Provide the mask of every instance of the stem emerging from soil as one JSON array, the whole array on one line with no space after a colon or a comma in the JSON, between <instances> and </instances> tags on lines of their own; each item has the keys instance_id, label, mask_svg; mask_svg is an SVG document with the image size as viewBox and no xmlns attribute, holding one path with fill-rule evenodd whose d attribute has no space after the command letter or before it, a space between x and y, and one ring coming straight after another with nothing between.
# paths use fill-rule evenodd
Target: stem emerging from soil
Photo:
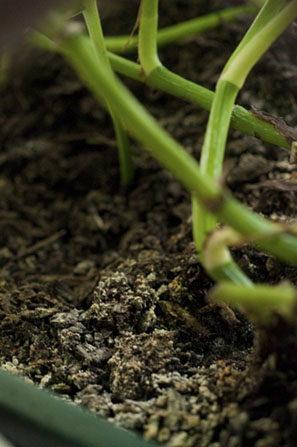
<instances>
[{"instance_id":1,"label":"stem emerging from soil","mask_svg":"<svg viewBox=\"0 0 297 447\"><path fill-rule=\"evenodd\" d=\"M101 26L96 0L83 0L82 4L84 7L83 14L94 49L100 63L106 66L111 76L114 75L108 58ZM107 107L113 122L116 138L119 156L120 172L121 181L124 186L128 185L132 182L133 176L133 166L130 151L131 153L130 145L127 133L121 121L116 112L107 101Z\"/></svg>"},{"instance_id":2,"label":"stem emerging from soil","mask_svg":"<svg viewBox=\"0 0 297 447\"><path fill-rule=\"evenodd\" d=\"M285 233L280 226L267 221L246 208L226 192L206 174L202 173L196 160L187 153L166 131L162 129L154 119L126 88L115 78L110 76L105 67L98 64L94 59L92 49L89 44L89 40L84 35L76 35L64 39L59 46L60 51L67 59L96 97L101 95L103 90L110 103L117 109L129 132L146 147L149 152L164 166L175 175L188 190L194 193L197 198L204 207L215 214L222 222L227 224L243 235L263 235L257 245L267 251L292 264L297 266L297 238L290 234Z\"/></svg>"},{"instance_id":3,"label":"stem emerging from soil","mask_svg":"<svg viewBox=\"0 0 297 447\"><path fill-rule=\"evenodd\" d=\"M236 97L248 74L255 64L276 39L289 25L297 15L297 1L294 0L279 12L282 1L276 3L276 0L268 0L265 4L244 38L244 43L239 45L225 67L217 84L215 96L212 106L208 123L201 156L201 169L212 178L218 181L221 174L224 155L228 132L232 111ZM198 251L201 250L208 233L214 230L216 224L216 220L213 215L205 211L206 210L197 203L194 215L193 222L193 232Z\"/></svg>"}]
</instances>

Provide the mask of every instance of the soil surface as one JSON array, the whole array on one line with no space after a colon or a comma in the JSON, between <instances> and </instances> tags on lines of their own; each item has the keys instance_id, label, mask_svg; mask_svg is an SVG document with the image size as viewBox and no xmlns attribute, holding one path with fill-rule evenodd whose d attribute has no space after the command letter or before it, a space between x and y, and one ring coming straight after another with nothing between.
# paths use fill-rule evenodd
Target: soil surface
<instances>
[{"instance_id":1,"label":"soil surface","mask_svg":"<svg viewBox=\"0 0 297 447\"><path fill-rule=\"evenodd\" d=\"M13 67L7 87L1 92L0 113L1 143L0 206L0 324L1 330L0 363L3 368L69 398L117 424L137 431L170 447L296 447L297 407L296 328L276 319L272 328L256 328L238 311L210 302L209 291L213 284L201 266L191 237L191 212L189 195L172 176L151 159L139 145L132 143L136 172L134 184L128 189L121 188L115 141L110 119L90 95L64 61L54 54L22 50L24 60ZM289 154L284 150L231 130L225 167L225 181L237 197L253 209L274 220L294 222L297 208L296 193L297 166L289 163ZM254 107L284 118L290 126L296 126L297 72L295 63L296 36L293 29L282 38L255 68L237 102L248 108ZM218 29L160 51L162 63L174 71L213 90L221 69L248 25L250 18L243 16L233 24L222 22ZM130 88L167 130L198 159L208 114L196 106L127 80ZM247 246L234 252L237 261L252 279L258 282L276 283L286 279L296 283L296 270ZM163 26L241 2L230 1L160 0L160 19ZM105 12L104 25L107 34L130 33L137 15L137 2L130 1Z\"/></svg>"}]
</instances>

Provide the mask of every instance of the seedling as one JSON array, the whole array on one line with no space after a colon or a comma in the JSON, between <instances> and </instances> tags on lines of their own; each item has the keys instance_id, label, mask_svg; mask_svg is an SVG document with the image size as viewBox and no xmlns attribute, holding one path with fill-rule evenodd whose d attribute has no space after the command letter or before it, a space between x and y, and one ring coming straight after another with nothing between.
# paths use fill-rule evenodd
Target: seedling
<instances>
[{"instance_id":1,"label":"seedling","mask_svg":"<svg viewBox=\"0 0 297 447\"><path fill-rule=\"evenodd\" d=\"M235 100L250 70L272 43L290 24L297 16L297 0L288 2L284 0L254 0L254 4L261 8L251 27L227 63L219 79L215 93L210 91L171 72L164 67L158 56L158 47L206 30L218 25L221 18L233 21L240 12L255 12L255 6L243 6L226 10L158 31L158 0L142 0L138 38L133 37L126 48L126 52L135 50L138 43L140 65L132 62L115 52L125 54L124 50L128 37L104 38L95 0L82 0L78 9L65 13L52 16L49 27L31 32L30 41L36 46L60 53L71 65L88 88L112 117L118 145L121 176L122 183L126 185L132 181L133 171L127 134L141 143L160 164L170 171L187 189L192 198L193 208L193 235L202 262L208 273L218 283L212 292L212 297L240 307L260 324L271 324L275 314L296 325L296 291L291 285L284 283L278 286L256 285L243 273L231 257L229 246L239 246L248 242L293 265L297 266L297 235L296 228L271 222L257 215L238 202L219 182L229 126L290 150L292 143L271 124L255 116L240 106L235 105ZM44 435L54 434L54 439L64 439L64 445L95 446L102 440L103 445L118 442L124 445L149 445L126 432L112 430L109 438L109 425L94 418L26 384L21 383L5 373L1 373L0 405L7 415L11 414L27 427L35 426L34 440L40 432ZM200 164L176 141L169 135L116 77L115 71L194 103L210 112ZM70 16L83 12L88 33L76 22L69 20ZM195 322L190 315L190 325L195 326ZM166 309L171 305L163 300ZM70 422L77 421L74 428Z\"/></svg>"},{"instance_id":2,"label":"seedling","mask_svg":"<svg viewBox=\"0 0 297 447\"><path fill-rule=\"evenodd\" d=\"M110 111L117 133L123 182L131 181L131 163L126 143L126 131L142 145L187 188L192 197L193 209L193 235L202 263L216 281L225 281L215 292L215 296L228 300L228 290L240 291L251 299L249 309L253 309L256 301L259 309L265 307L263 290L251 282L230 257L227 245L247 241L289 263L297 266L297 236L288 227L270 222L247 209L235 199L218 181L221 175L227 136L230 125L245 132L289 149L292 144L270 124L259 119L235 104L236 98L248 74L267 49L297 17L297 1L267 0L262 6L252 25L228 61L219 79L214 93L171 72L163 66L158 56L158 46L192 34L199 20L158 32L158 0L142 0L138 38L139 65L113 53L107 53L106 48L123 53L126 37L104 39L95 0L83 0L81 4L89 35L80 30L74 32L70 23L66 22L62 34L56 39L37 32L32 33L31 40L34 44L60 53L66 58L97 99ZM114 75L113 69L137 80L192 101L210 111L202 152L200 164L177 142L165 131L122 83ZM275 288L279 300L279 309L284 316L291 313L294 293L286 300L288 288ZM226 226L219 245L215 230L217 221ZM135 49L136 38L132 38L128 46L129 50ZM278 308L276 297L272 304L273 311ZM253 11L255 7L250 5L247 10ZM288 312L282 308L288 303ZM261 313L250 310L254 316ZM234 9L229 17L234 19Z\"/></svg>"}]
</instances>

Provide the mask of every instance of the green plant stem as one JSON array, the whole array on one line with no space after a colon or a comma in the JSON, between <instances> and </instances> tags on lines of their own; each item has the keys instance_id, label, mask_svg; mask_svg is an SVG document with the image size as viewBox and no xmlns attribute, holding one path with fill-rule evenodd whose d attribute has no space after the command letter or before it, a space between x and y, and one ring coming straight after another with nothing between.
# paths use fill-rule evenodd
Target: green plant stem
<instances>
[{"instance_id":1,"label":"green plant stem","mask_svg":"<svg viewBox=\"0 0 297 447\"><path fill-rule=\"evenodd\" d=\"M229 281L242 287L247 287L252 288L254 285L252 281L248 277L240 268L233 259L229 262L221 265L211 271L207 270L208 275L217 283L224 281Z\"/></svg>"},{"instance_id":2,"label":"green plant stem","mask_svg":"<svg viewBox=\"0 0 297 447\"><path fill-rule=\"evenodd\" d=\"M131 147L129 139L127 132L124 127L121 120L115 115L114 116L113 109L110 113L113 121L114 130L115 130L117 144L119 161L120 172L121 184L124 186L128 186L132 184L134 177L134 168L131 156Z\"/></svg>"},{"instance_id":3,"label":"green plant stem","mask_svg":"<svg viewBox=\"0 0 297 447\"><path fill-rule=\"evenodd\" d=\"M158 48L192 36L196 36L221 25L222 22L235 20L239 15L248 13L249 14L257 13L257 7L250 5L237 6L239 7L228 8L187 21L158 30L157 39ZM107 49L115 53L124 53L126 54L137 50L138 38L134 37L130 38L128 35L126 36L106 37L105 40Z\"/></svg>"},{"instance_id":4,"label":"green plant stem","mask_svg":"<svg viewBox=\"0 0 297 447\"><path fill-rule=\"evenodd\" d=\"M246 287L253 287L253 283L242 271L234 261L228 248L228 246L238 245L246 241L241 235L229 227L223 227L213 232L206 240L203 247L203 257L204 265L208 273L214 280L218 282L223 280L227 280L239 285ZM194 201L194 212L196 206Z\"/></svg>"},{"instance_id":5,"label":"green plant stem","mask_svg":"<svg viewBox=\"0 0 297 447\"><path fill-rule=\"evenodd\" d=\"M118 112L125 123L128 130L138 141L144 145L154 158L175 175L190 192L194 193L201 204L207 209L215 214L221 221L244 235L263 235L263 239L256 245L292 264L297 266L297 238L289 234L281 233L278 225L269 222L247 209L226 192L206 174L202 173L196 160L192 157L164 130L160 127L156 121L123 85L115 77L110 77L108 71L95 60L87 38L81 34L63 39L59 45L59 51L63 54L92 92L96 98L104 91L107 99Z\"/></svg>"},{"instance_id":6,"label":"green plant stem","mask_svg":"<svg viewBox=\"0 0 297 447\"><path fill-rule=\"evenodd\" d=\"M213 92L178 75L170 71L163 66L157 67L146 79L141 70L141 66L118 55L109 52L108 55L112 68L120 74L128 77L140 82L144 82L152 88L157 88L163 91L185 100L193 102L206 110L210 110L214 95ZM273 125L258 118L241 106L235 105L232 112L231 122L230 126L247 134L283 148L290 149L291 145L289 141L277 131ZM33 46L49 51L57 51L57 47L54 41L35 30L30 32L29 41Z\"/></svg>"},{"instance_id":7,"label":"green plant stem","mask_svg":"<svg viewBox=\"0 0 297 447\"><path fill-rule=\"evenodd\" d=\"M297 1L293 0L277 14L259 31L252 37L240 51L223 72L221 78L234 84L241 88L244 83L247 76L250 71L256 63L262 56L265 52L286 28L294 21L297 16ZM274 3L275 0L268 0L268 3Z\"/></svg>"},{"instance_id":8,"label":"green plant stem","mask_svg":"<svg viewBox=\"0 0 297 447\"><path fill-rule=\"evenodd\" d=\"M213 92L172 72L163 66L157 67L146 79L142 72L140 65L115 54L109 53L110 62L114 70L121 74L140 82L144 82L152 88L157 88L163 91L171 94L182 99L190 101L195 103L206 110L210 110L214 96ZM250 112L245 109L241 106L235 105L232 112L231 121L231 126L235 129L239 130L247 134L265 141L287 149L291 149L291 144L287 141L285 137L278 132L273 125L258 118Z\"/></svg>"},{"instance_id":9,"label":"green plant stem","mask_svg":"<svg viewBox=\"0 0 297 447\"><path fill-rule=\"evenodd\" d=\"M100 64L104 64L107 68L111 76L114 76L107 53L99 15L96 0L83 0L82 2L83 8L83 14L88 30L93 45ZM111 116L116 137L119 157L120 173L121 183L125 186L129 185L132 181L133 177L133 166L131 158L131 152L129 140L127 133L123 126L123 125L116 112L107 101L107 107Z\"/></svg>"},{"instance_id":10,"label":"green plant stem","mask_svg":"<svg viewBox=\"0 0 297 447\"><path fill-rule=\"evenodd\" d=\"M97 4L96 0L82 0L83 10L82 12L85 20L90 37L95 49L96 54L100 63L105 65L109 69L111 74L113 75L107 54L105 43L98 11Z\"/></svg>"},{"instance_id":11,"label":"green plant stem","mask_svg":"<svg viewBox=\"0 0 297 447\"><path fill-rule=\"evenodd\" d=\"M219 80L217 86L216 92L212 105L201 155L200 166L202 171L208 174L211 178L218 179L221 174L223 160L225 148L233 106L239 89L233 84L229 82ZM207 234L211 232L216 226L216 217L212 214L207 212L197 204L195 215L193 219L193 232L196 236L195 241L198 251L200 252L206 238Z\"/></svg>"},{"instance_id":12,"label":"green plant stem","mask_svg":"<svg viewBox=\"0 0 297 447\"><path fill-rule=\"evenodd\" d=\"M211 292L211 297L217 300L224 301L229 304L237 306L246 311L249 316L259 323L270 323L274 314L278 314L290 321L296 321L296 291L290 284L272 285L274 286L256 284L253 288L245 288L229 282L220 282Z\"/></svg>"},{"instance_id":13,"label":"green plant stem","mask_svg":"<svg viewBox=\"0 0 297 447\"><path fill-rule=\"evenodd\" d=\"M229 59L225 67L225 71L228 67L237 56L238 54L255 35L278 13L284 4L285 4L286 0L266 0L266 1L255 19L245 35Z\"/></svg>"},{"instance_id":14,"label":"green plant stem","mask_svg":"<svg viewBox=\"0 0 297 447\"><path fill-rule=\"evenodd\" d=\"M239 45L241 49L235 51L236 55L231 57L231 63L228 62L217 84L215 96L212 105L201 155L201 169L212 178L218 181L221 173L224 154L229 126L233 107L237 95L248 73L259 59L272 43L288 26L294 19L297 14L297 1L295 0L279 12L274 0L268 0L255 20L256 24L251 26L251 31L247 33L245 46ZM193 230L198 251L201 251L203 245L207 234L214 230L216 224L216 220L212 214L205 211L205 209L197 204L197 208L193 221ZM260 29L264 22L265 26Z\"/></svg>"},{"instance_id":15,"label":"green plant stem","mask_svg":"<svg viewBox=\"0 0 297 447\"><path fill-rule=\"evenodd\" d=\"M158 23L158 0L142 0L142 7L140 21L139 46L139 57L142 68L147 77L158 69L162 68L158 55L157 39ZM245 284L250 282L245 275L230 257L230 261L217 269L212 271L213 277L219 275L225 279L230 279L230 277L237 280L237 282ZM214 124L221 128L227 120L226 131L227 134L231 115L232 107L230 108L228 117L225 113L225 107L220 108L218 104L217 109L216 122ZM231 101L233 106L235 97L237 93L238 89L232 89L231 83L225 83L226 88L225 97ZM211 221L206 223L212 229L217 219L211 213L207 214L203 208L204 215ZM216 160L216 156L220 156L222 150L219 146L216 153L212 154L212 160ZM201 232L201 228L193 230L194 235L206 234L208 230ZM197 220L193 216L193 228L199 221L199 215ZM219 102L222 98L215 96L215 100L220 104L224 102ZM220 158L217 163L220 170L221 164ZM221 134L217 141L218 146L221 140ZM195 195L193 201L195 202ZM228 272L230 267L230 274ZM208 174L207 170L204 171ZM203 262L202 256L201 261Z\"/></svg>"},{"instance_id":16,"label":"green plant stem","mask_svg":"<svg viewBox=\"0 0 297 447\"><path fill-rule=\"evenodd\" d=\"M92 49L87 38L81 34L74 37L69 37L60 42L58 50L64 55L90 89L96 98L103 90L106 97L118 111L121 117L124 121L129 131L134 137L148 148L162 165L166 165L167 167L190 190L196 190L196 184L197 164L190 155L185 152L182 147L165 132L145 109L124 86L124 85L114 78L109 76L104 66L99 65L92 56ZM215 200L219 192L219 188L205 181L201 191L201 198L203 197Z\"/></svg>"},{"instance_id":17,"label":"green plant stem","mask_svg":"<svg viewBox=\"0 0 297 447\"><path fill-rule=\"evenodd\" d=\"M141 5L141 10L139 30L138 37L138 53L141 66L144 72L146 77L148 77L152 71L156 68L161 65L158 55L157 46L157 37L158 15L158 0L142 0Z\"/></svg>"}]
</instances>

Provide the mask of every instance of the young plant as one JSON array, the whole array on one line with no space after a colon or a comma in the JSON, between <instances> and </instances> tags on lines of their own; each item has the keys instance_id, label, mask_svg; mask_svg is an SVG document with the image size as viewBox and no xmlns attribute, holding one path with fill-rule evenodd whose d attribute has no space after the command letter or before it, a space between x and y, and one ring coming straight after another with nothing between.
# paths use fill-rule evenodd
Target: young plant
<instances>
[{"instance_id":1,"label":"young plant","mask_svg":"<svg viewBox=\"0 0 297 447\"><path fill-rule=\"evenodd\" d=\"M156 160L173 174L188 190L193 199L194 237L199 251L203 250L203 262L208 272L219 283L212 293L215 299L223 300L247 310L256 320L266 324L271 322L275 312L296 324L296 290L288 284L278 286L254 285L232 260L228 246L250 242L297 267L297 240L296 229L270 222L249 210L236 200L219 182L229 124L251 135L256 134L265 140L289 148L288 141L271 125L260 120L238 106L234 106L235 99L252 67L271 44L297 16L297 1L267 0L250 29L229 60L218 82L215 94L167 70L161 63L158 56L158 40L164 43L193 32L193 28L188 25L173 28L158 35L158 0L142 0L139 36L139 53L141 66L116 55L108 55L95 0L82 0L81 7L90 35L85 34L77 24L66 23L63 31L59 30L57 38L36 31L31 33L31 41L36 45L58 52L65 57L99 102L107 108L112 116L120 149L120 163L123 182L128 183L131 179L132 171L130 157L126 139L126 131L144 146ZM149 444L128 432L113 428L108 423L97 418L26 384L1 371L0 404L7 418L10 414L26 427L26 434L36 439L36 435L53 435L54 443L62 439L63 445L96 446L101 442L104 447L113 444L145 446ZM133 78L178 96L186 98L211 111L200 164L177 142L169 135L116 77L112 68ZM214 232L217 219L226 226ZM261 0L255 2L262 5Z\"/></svg>"},{"instance_id":2,"label":"young plant","mask_svg":"<svg viewBox=\"0 0 297 447\"><path fill-rule=\"evenodd\" d=\"M200 252L208 235L215 227L217 219L235 230L237 235L251 241L268 252L297 266L297 237L287 228L270 222L250 211L233 198L218 182L221 172L228 129L233 116L239 127L251 129L255 122L247 113L241 123L242 111L238 115L238 107L234 107L235 99L248 73L260 57L297 16L297 0L293 0L287 5L285 1L267 0L241 43L230 58L220 78L214 95L202 87L187 81L166 69L158 58L158 0L142 0L139 35L139 55L142 73L137 65L118 56L110 55L108 60L98 15L94 4L90 7L92 0L87 0L82 3L90 34L92 40L80 31L73 33L66 24L64 37L55 42L39 34L34 35L34 42L60 52L70 63L98 100L102 102L102 92L104 92L104 101L112 111L116 111L117 117L122 124L135 139L142 143L159 162L173 173L189 191L193 198L193 225L194 239ZM205 108L212 107L203 147L200 166L178 143L167 134L124 86L111 72L109 61L121 72L178 95L190 98L202 103ZM256 287L236 265L228 253L227 240L223 256L214 269L205 264L211 275L217 280L223 279L239 284L245 289L250 288L256 291ZM272 139L282 139L270 124L264 131ZM95 27L91 29L90 22L100 28L100 39L95 39ZM288 147L288 142L283 138L282 145ZM205 249L203 259L209 258Z\"/></svg>"}]
</instances>

